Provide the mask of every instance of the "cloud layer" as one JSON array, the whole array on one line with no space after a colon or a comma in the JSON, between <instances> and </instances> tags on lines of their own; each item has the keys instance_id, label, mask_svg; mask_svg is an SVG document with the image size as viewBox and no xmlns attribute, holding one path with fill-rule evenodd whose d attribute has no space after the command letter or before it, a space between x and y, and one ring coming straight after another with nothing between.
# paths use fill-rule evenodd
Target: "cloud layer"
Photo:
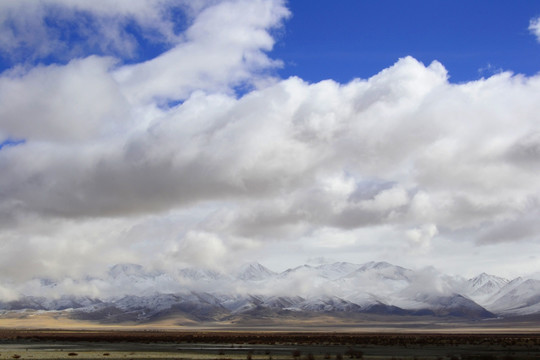
<instances>
[{"instance_id":1,"label":"cloud layer","mask_svg":"<svg viewBox=\"0 0 540 360\"><path fill-rule=\"evenodd\" d=\"M487 264L504 272L532 271L539 261L525 253L507 259L510 245L516 251L537 246L539 201L540 135L540 76L527 77L506 72L463 84L450 84L444 65L435 61L427 66L408 56L372 77L341 84L331 80L310 84L298 78L278 79L271 74L280 63L266 55L275 43L273 32L290 14L281 1L207 1L197 7L181 2L93 2L83 5L60 0L28 4L28 11L6 2L2 48L15 54L30 43L35 59L58 51L63 45L44 21L46 16L68 16L85 11L103 31L88 36L87 43L102 38L104 49L60 63L39 66L19 65L0 74L0 136L4 139L25 139L23 144L0 148L0 239L2 246L0 270L7 278L24 279L40 275L59 277L67 273L98 273L111 264L131 261L162 268L195 265L218 268L250 260L301 262L311 256L357 256L358 262L399 256L404 264L443 260L458 273L463 263L476 262L481 269ZM137 37L129 38L122 21L111 23L114 14L152 32L168 49L156 57L129 65L120 57L136 51ZM165 11L175 5L186 15L186 29L177 30ZM25 40L34 26L44 39L44 49ZM34 20L24 24L19 16Z\"/></svg>"}]
</instances>

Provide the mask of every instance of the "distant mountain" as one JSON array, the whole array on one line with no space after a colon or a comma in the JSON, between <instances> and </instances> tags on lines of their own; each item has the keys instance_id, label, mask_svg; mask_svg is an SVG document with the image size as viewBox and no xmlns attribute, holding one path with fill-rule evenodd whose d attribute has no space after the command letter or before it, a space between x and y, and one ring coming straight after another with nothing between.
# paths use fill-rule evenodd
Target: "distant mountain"
<instances>
[{"instance_id":1,"label":"distant mountain","mask_svg":"<svg viewBox=\"0 0 540 360\"><path fill-rule=\"evenodd\" d=\"M231 274L209 269L185 268L170 273L146 269L138 264L120 264L112 266L102 278L64 279L38 279L24 287L31 290L14 300L0 302L0 310L11 311L30 309L45 311L68 311L73 318L111 323L120 322L143 322L172 317L178 317L194 323L204 321L237 321L242 318L249 318L254 321L258 317L301 316L309 314L373 314L379 316L432 316L465 319L484 319L496 316L540 314L540 280L518 278L512 281L483 273L468 280L439 273L431 269L411 270L385 262L371 262L363 264L338 262L314 266L303 265L277 273L258 263L247 263ZM75 285L79 295L61 294ZM86 288L93 291L85 293Z\"/></svg>"},{"instance_id":2,"label":"distant mountain","mask_svg":"<svg viewBox=\"0 0 540 360\"><path fill-rule=\"evenodd\" d=\"M362 308L358 305L348 301L342 299L338 297L328 296L319 296L321 297L316 297L306 300L299 304L299 309L304 311L319 312L361 312Z\"/></svg>"},{"instance_id":3,"label":"distant mountain","mask_svg":"<svg viewBox=\"0 0 540 360\"><path fill-rule=\"evenodd\" d=\"M258 263L250 263L241 267L240 271L237 273L236 278L241 280L248 281L259 281L266 280L273 277L277 275L276 273L270 270L262 265Z\"/></svg>"},{"instance_id":4,"label":"distant mountain","mask_svg":"<svg viewBox=\"0 0 540 360\"><path fill-rule=\"evenodd\" d=\"M27 309L48 311L90 307L91 306L102 303L102 301L98 299L92 299L88 297L63 296L59 298L52 298L29 296L22 296L20 299L6 302L0 302L0 310L23 310Z\"/></svg>"},{"instance_id":5,"label":"distant mountain","mask_svg":"<svg viewBox=\"0 0 540 360\"><path fill-rule=\"evenodd\" d=\"M385 262L370 262L361 266L355 273L368 273L375 277L383 279L398 280L409 280L409 278L413 273L413 271L408 269Z\"/></svg>"},{"instance_id":6,"label":"distant mountain","mask_svg":"<svg viewBox=\"0 0 540 360\"><path fill-rule=\"evenodd\" d=\"M335 283L337 284L341 294L348 300L366 307L382 303L396 306L395 301L401 291L411 286L413 279L413 271L384 262L370 262L365 264L358 266L356 270L340 278L336 279Z\"/></svg>"},{"instance_id":7,"label":"distant mountain","mask_svg":"<svg viewBox=\"0 0 540 360\"><path fill-rule=\"evenodd\" d=\"M501 314L524 315L540 313L540 280L531 279L525 280L521 279L517 279L514 281L510 282L491 297L491 302L488 306L491 310Z\"/></svg>"},{"instance_id":8,"label":"distant mountain","mask_svg":"<svg viewBox=\"0 0 540 360\"><path fill-rule=\"evenodd\" d=\"M493 295L499 291L505 286L509 283L509 280L489 274L483 273L467 281L469 286L468 292L469 296L473 298L485 299Z\"/></svg>"},{"instance_id":9,"label":"distant mountain","mask_svg":"<svg viewBox=\"0 0 540 360\"><path fill-rule=\"evenodd\" d=\"M318 265L315 269L318 275L324 278L330 279L331 280L335 280L347 275L358 269L359 265L346 262L335 262L337 263Z\"/></svg>"},{"instance_id":10,"label":"distant mountain","mask_svg":"<svg viewBox=\"0 0 540 360\"><path fill-rule=\"evenodd\" d=\"M318 272L316 267L309 265L305 264L300 266L293 268L288 269L279 274L279 278L285 278L289 277L296 276L299 274L308 274L308 276L314 276L321 277L321 274Z\"/></svg>"},{"instance_id":11,"label":"distant mountain","mask_svg":"<svg viewBox=\"0 0 540 360\"><path fill-rule=\"evenodd\" d=\"M185 268L179 271L179 275L184 278L189 280L198 281L215 281L224 279L226 276L219 272L212 270L207 269Z\"/></svg>"},{"instance_id":12,"label":"distant mountain","mask_svg":"<svg viewBox=\"0 0 540 360\"><path fill-rule=\"evenodd\" d=\"M483 319L495 317L495 315L478 304L471 300L459 294L453 294L449 296L442 296L429 298L426 302L431 305L429 309L433 311L435 315L442 316L451 316L472 319Z\"/></svg>"}]
</instances>

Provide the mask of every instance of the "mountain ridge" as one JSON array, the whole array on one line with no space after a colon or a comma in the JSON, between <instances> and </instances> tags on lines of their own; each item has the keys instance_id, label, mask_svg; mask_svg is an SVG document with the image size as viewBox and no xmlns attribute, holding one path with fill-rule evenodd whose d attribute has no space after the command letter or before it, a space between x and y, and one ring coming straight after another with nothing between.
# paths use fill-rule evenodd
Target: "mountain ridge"
<instances>
[{"instance_id":1,"label":"mountain ridge","mask_svg":"<svg viewBox=\"0 0 540 360\"><path fill-rule=\"evenodd\" d=\"M385 262L371 262L363 264L338 262L314 266L303 265L280 272L275 272L258 263L244 264L230 274L214 270L197 268L183 268L169 273L146 269L138 264L119 264L112 266L103 278L71 279L70 285L102 287L102 291L94 291L94 295L61 293L66 287L66 281L42 280L32 283L38 284L44 295L27 294L21 293L18 299L0 301L0 311L19 311L27 309L43 311L66 311L75 318L112 323L125 321L144 322L178 314L193 321L223 321L240 316L278 316L282 314L336 314L340 313L403 316L423 316L450 317L475 320L514 315L540 314L540 280L528 279L509 280L483 273L468 280L429 270L411 270Z\"/></svg>"}]
</instances>

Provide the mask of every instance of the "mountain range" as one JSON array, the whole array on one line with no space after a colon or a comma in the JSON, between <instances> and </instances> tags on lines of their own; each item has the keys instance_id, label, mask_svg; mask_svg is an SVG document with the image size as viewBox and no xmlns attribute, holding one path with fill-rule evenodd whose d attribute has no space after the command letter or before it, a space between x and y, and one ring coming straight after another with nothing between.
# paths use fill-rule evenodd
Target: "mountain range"
<instances>
[{"instance_id":1,"label":"mountain range","mask_svg":"<svg viewBox=\"0 0 540 360\"><path fill-rule=\"evenodd\" d=\"M66 278L61 280L35 279L19 289L16 297L0 301L0 311L4 313L23 310L62 311L69 314L71 318L111 323L134 322L150 322L180 314L191 322L222 321L248 317L252 319L309 314L371 314L401 316L423 316L446 317L473 320L540 314L540 280L519 278L509 280L484 273L470 279L446 275L432 268L413 270L383 262L371 262L364 264L338 262L316 266L303 265L280 272L275 272L257 263L246 264L233 273L226 273L208 269L186 268L170 272L151 270L135 264L121 264L112 266L104 276L79 279Z\"/></svg>"}]
</instances>

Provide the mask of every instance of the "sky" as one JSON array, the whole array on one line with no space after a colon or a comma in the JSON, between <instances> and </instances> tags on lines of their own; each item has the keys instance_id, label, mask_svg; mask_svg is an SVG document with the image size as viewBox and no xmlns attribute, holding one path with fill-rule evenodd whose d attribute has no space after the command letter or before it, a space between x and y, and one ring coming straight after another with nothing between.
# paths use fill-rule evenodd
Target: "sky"
<instances>
[{"instance_id":1,"label":"sky","mask_svg":"<svg viewBox=\"0 0 540 360\"><path fill-rule=\"evenodd\" d=\"M423 0L401 1L338 1L333 3L318 0L310 2L300 1L290 1L288 5L293 15L286 23L283 36L276 44L271 54L286 64L279 72L282 77L297 76L310 82L332 79L343 84L357 78L368 78L395 63L398 58L411 56L427 65L435 60L441 62L448 71L449 80L454 83L476 80L503 71L532 75L537 73L540 60L537 43L528 29L529 21L540 14L540 6L534 1L481 0L477 1L427 1Z\"/></svg>"},{"instance_id":2,"label":"sky","mask_svg":"<svg viewBox=\"0 0 540 360\"><path fill-rule=\"evenodd\" d=\"M448 273L472 277L483 271L511 278L536 272L540 267L540 45L540 3L536 1L409 1L153 0L83 1L53 0L0 1L0 275L6 287L38 277L52 278L97 276L116 263L134 263L164 271L196 266L224 271L255 260L278 272L304 263L385 261L410 268L434 267Z\"/></svg>"}]
</instances>

